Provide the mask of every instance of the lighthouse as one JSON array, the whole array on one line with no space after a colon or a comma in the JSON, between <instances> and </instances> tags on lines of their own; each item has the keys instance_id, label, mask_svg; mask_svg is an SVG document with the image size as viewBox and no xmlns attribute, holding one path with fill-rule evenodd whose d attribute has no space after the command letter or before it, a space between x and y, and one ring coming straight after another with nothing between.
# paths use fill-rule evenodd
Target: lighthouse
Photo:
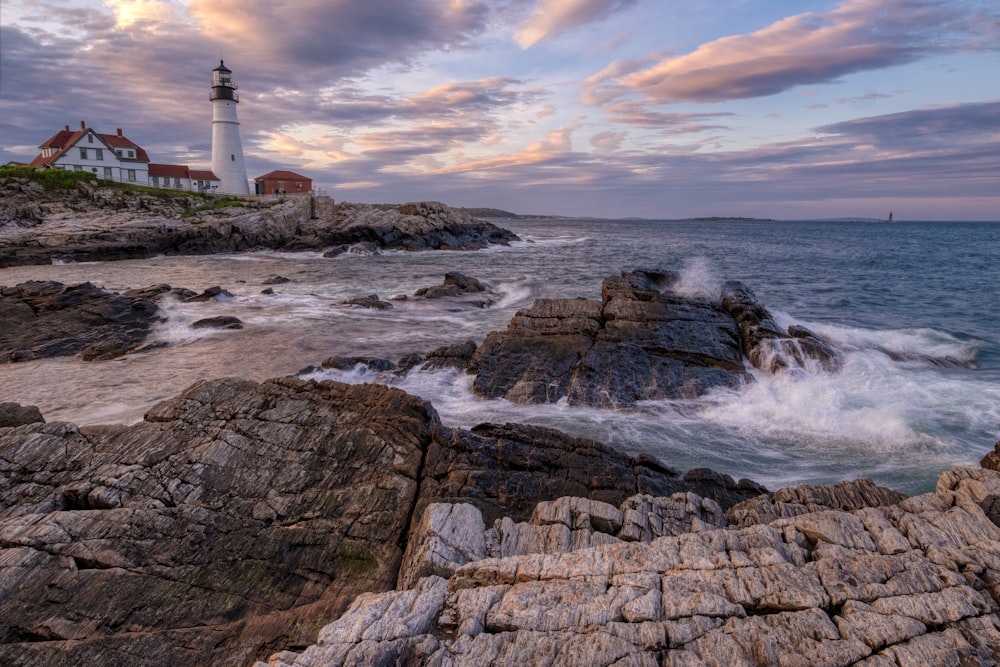
<instances>
[{"instance_id":1,"label":"lighthouse","mask_svg":"<svg viewBox=\"0 0 1000 667\"><path fill-rule=\"evenodd\" d=\"M249 190L247 174L239 131L239 124L237 113L238 96L236 92L237 87L232 79L232 72L220 59L220 65L213 70L213 79L210 97L213 110L212 133L212 170L220 182L219 191L226 194L249 195Z\"/></svg>"}]
</instances>

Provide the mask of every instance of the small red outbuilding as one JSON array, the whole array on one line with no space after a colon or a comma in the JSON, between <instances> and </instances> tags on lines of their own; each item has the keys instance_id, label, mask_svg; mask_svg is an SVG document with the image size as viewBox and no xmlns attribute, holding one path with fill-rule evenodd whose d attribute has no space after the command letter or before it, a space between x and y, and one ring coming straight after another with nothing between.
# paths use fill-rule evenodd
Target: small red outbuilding
<instances>
[{"instance_id":1,"label":"small red outbuilding","mask_svg":"<svg viewBox=\"0 0 1000 667\"><path fill-rule=\"evenodd\" d=\"M255 178L255 192L260 195L269 194L283 194L287 195L302 194L309 194L312 190L312 179L288 170L276 170Z\"/></svg>"}]
</instances>

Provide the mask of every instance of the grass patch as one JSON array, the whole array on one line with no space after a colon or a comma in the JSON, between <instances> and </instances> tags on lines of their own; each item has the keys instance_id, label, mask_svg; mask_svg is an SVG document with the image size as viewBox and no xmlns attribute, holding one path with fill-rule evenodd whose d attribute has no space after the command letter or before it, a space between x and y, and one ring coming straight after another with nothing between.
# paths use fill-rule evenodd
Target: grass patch
<instances>
[{"instance_id":1,"label":"grass patch","mask_svg":"<svg viewBox=\"0 0 1000 667\"><path fill-rule=\"evenodd\" d=\"M32 167L16 166L0 166L0 178L24 178L38 183L48 190L58 191L63 190L76 190L83 181L96 185L97 179L94 173L79 171L70 171L59 169L37 169Z\"/></svg>"}]
</instances>

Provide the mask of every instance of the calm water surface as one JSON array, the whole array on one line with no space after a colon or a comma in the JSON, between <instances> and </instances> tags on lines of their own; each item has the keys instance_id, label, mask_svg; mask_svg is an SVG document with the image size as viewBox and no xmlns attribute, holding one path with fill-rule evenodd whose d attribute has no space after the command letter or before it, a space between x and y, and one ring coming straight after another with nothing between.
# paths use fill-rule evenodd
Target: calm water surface
<instances>
[{"instance_id":1,"label":"calm water surface","mask_svg":"<svg viewBox=\"0 0 1000 667\"><path fill-rule=\"evenodd\" d=\"M218 284L236 296L201 304L165 304L167 319L153 336L169 346L109 362L85 363L71 358L0 366L0 399L39 405L48 419L84 424L137 421L153 403L174 395L197 379L239 375L258 379L293 374L332 355L399 356L469 339L480 341L490 330L503 329L515 312L541 297L599 297L602 277L637 268L681 270L689 290L713 291L723 280L738 279L748 284L782 324L801 323L832 340L845 352L846 366L836 374L755 375L758 381L738 391L719 391L699 400L647 402L627 411L513 404L474 397L470 378L455 372L419 373L402 380L354 371L310 375L350 382L386 381L430 400L448 425L469 426L488 420L536 423L595 438L629 452L646 451L681 469L706 466L776 487L792 483L829 482L863 476L910 493L930 490L939 471L955 465L973 465L1000 437L1000 290L991 265L1000 254L1000 223L919 222L677 222L578 220L500 221L526 242L479 252L388 253L372 257L261 253L0 269L0 285L45 278L70 283L89 281L115 291L163 283L200 290ZM446 271L459 271L493 284L505 297L488 310L451 302L398 302L390 312L344 307L344 299L376 293L385 299L441 282ZM193 331L189 323L211 315L236 315L247 325L242 331ZM278 274L294 281L274 286L275 295L261 295L265 280Z\"/></svg>"}]
</instances>

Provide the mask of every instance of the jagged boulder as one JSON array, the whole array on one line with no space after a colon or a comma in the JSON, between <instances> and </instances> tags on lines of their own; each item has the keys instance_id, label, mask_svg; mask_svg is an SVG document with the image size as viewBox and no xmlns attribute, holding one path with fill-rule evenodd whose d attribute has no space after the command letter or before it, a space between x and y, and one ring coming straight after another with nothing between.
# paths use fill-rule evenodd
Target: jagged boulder
<instances>
[{"instance_id":1,"label":"jagged boulder","mask_svg":"<svg viewBox=\"0 0 1000 667\"><path fill-rule=\"evenodd\" d=\"M824 369L835 369L839 356L829 345L804 329L781 331L749 289L739 283L726 283L719 299L678 294L672 290L678 279L677 273L639 270L603 280L601 301L582 299L538 299L531 308L517 312L506 331L489 333L469 363L469 371L475 374L474 391L489 398L503 397L518 403L555 402L564 399L569 403L612 407L647 400L696 397L719 385L733 387L750 380L743 359L773 372L791 363L805 366L808 359L816 359Z\"/></svg>"}]
</instances>

